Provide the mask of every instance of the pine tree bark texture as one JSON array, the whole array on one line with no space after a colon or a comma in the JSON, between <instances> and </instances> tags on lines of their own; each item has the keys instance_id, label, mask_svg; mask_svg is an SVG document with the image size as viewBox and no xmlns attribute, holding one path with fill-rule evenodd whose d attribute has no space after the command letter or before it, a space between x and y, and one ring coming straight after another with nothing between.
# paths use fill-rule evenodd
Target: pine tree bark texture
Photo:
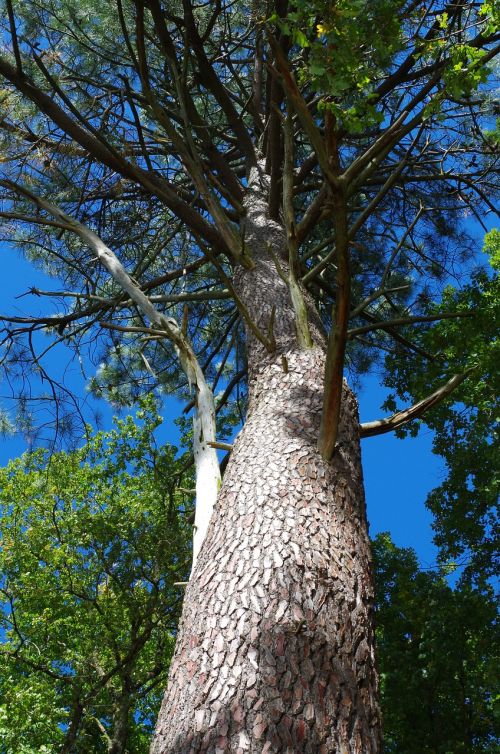
<instances>
[{"instance_id":1,"label":"pine tree bark texture","mask_svg":"<svg viewBox=\"0 0 500 754\"><path fill-rule=\"evenodd\" d=\"M255 321L265 332L273 315L276 350L271 354L248 332L249 404L247 420L236 440L204 544L189 583L168 684L150 754L294 754L377 754L380 750L380 723L374 654L372 575L360 456L357 403L345 382L338 445L332 462L324 462L317 449L325 362L325 342L313 307L307 300L314 348L300 349L297 344L293 308L282 272L287 270L285 230L268 218L266 177L253 171L246 199L247 215L242 235L256 266L236 269L233 282Z\"/></svg>"}]
</instances>

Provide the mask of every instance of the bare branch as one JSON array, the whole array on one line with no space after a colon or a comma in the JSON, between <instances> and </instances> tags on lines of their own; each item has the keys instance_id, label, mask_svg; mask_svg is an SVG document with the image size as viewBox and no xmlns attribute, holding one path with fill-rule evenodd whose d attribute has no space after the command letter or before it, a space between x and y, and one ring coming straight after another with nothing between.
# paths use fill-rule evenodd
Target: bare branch
<instances>
[{"instance_id":1,"label":"bare branch","mask_svg":"<svg viewBox=\"0 0 500 754\"><path fill-rule=\"evenodd\" d=\"M330 184L338 188L341 183L338 177L335 175L329 160L327 150L320 131L316 125L307 105L297 85L292 72L280 46L272 34L268 32L268 38L274 53L281 78L282 83L306 134L316 154L320 166L325 176Z\"/></svg>"},{"instance_id":2,"label":"bare branch","mask_svg":"<svg viewBox=\"0 0 500 754\"><path fill-rule=\"evenodd\" d=\"M228 443L220 442L209 442L208 444L212 447L216 449L227 450L225 451L231 452L233 448L233 445Z\"/></svg>"},{"instance_id":3,"label":"bare branch","mask_svg":"<svg viewBox=\"0 0 500 754\"><path fill-rule=\"evenodd\" d=\"M385 329L388 327L402 326L420 323L439 321L445 319L466 317L470 317L474 316L474 312L470 311L462 311L460 312L451 312L434 315L428 315L403 317L385 321L375 322L373 324L362 326L349 330L347 335L349 339L368 332L379 329Z\"/></svg>"},{"instance_id":4,"label":"bare branch","mask_svg":"<svg viewBox=\"0 0 500 754\"><path fill-rule=\"evenodd\" d=\"M357 316L371 303L377 299L381 297L386 296L391 293L401 292L409 289L411 287L410 283L405 285L399 286L391 288L383 289L378 289L365 298L355 309L351 312L350 317L352 319Z\"/></svg>"},{"instance_id":5,"label":"bare branch","mask_svg":"<svg viewBox=\"0 0 500 754\"><path fill-rule=\"evenodd\" d=\"M325 371L323 404L318 441L318 448L324 460L331 460L334 452L337 439L342 397L343 373L348 330L351 290L351 280L346 198L344 192L333 192L337 261L335 319L328 341Z\"/></svg>"},{"instance_id":6,"label":"bare branch","mask_svg":"<svg viewBox=\"0 0 500 754\"><path fill-rule=\"evenodd\" d=\"M11 181L0 181L0 185L11 189L32 201L35 205L65 225L67 229L81 238L119 286L128 294L130 298L151 323L155 334L162 332L174 345L181 365L190 384L194 384L196 388L196 413L193 420L194 454L197 473L197 517L193 548L193 569L196 562L196 558L207 530L220 485L220 470L215 450L206 444L210 441L215 441L216 434L214 401L212 392L206 381L203 373L189 341L174 319L166 317L158 311L136 282L127 272L113 251L89 228L68 215L57 206L34 194L25 187Z\"/></svg>"},{"instance_id":7,"label":"bare branch","mask_svg":"<svg viewBox=\"0 0 500 754\"><path fill-rule=\"evenodd\" d=\"M382 434L393 431L412 420L418 418L435 405L439 403L449 395L461 384L465 381L470 374L477 370L476 366L468 369L464 372L454 376L440 388L408 409L398 412L389 417L360 425L360 437L363 438Z\"/></svg>"}]
</instances>

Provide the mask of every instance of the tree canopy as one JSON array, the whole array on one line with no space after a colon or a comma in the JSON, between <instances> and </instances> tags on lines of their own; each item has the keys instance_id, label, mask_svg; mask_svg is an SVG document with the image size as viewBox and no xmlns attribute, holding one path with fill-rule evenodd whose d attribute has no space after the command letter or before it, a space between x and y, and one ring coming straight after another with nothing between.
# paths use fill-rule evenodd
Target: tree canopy
<instances>
[{"instance_id":1,"label":"tree canopy","mask_svg":"<svg viewBox=\"0 0 500 754\"><path fill-rule=\"evenodd\" d=\"M347 344L347 365L353 375L364 372L382 350L430 357L401 327L414 323L421 329L434 316L466 316L465 310L428 313L427 300L438 300L450 274L474 254L474 243L467 231L467 215L482 220L494 207L497 187L494 89L486 82L498 44L496 4L403 2L263 3L119 2L105 6L66 0L62 2L5 4L2 61L3 234L61 284L49 291L31 289L33 304L48 296L52 307L18 316L3 316L4 369L11 375L30 370L49 381L56 397L65 390L44 368L42 354L52 345L35 337L41 330L102 365L90 384L116 402L129 402L153 385L168 391L182 384L175 353L150 328L151 319L98 258L89 231L102 238L159 313L182 323L209 382L221 391L218 412L235 405L241 417L246 368L240 325L249 319L231 284L231 266L245 260L242 198L249 166L262 159L271 178L270 215L287 218L294 240L296 275L314 298L331 337L337 373ZM340 200L345 228L335 225ZM25 391L23 409L37 401Z\"/></svg>"},{"instance_id":2,"label":"tree canopy","mask_svg":"<svg viewBox=\"0 0 500 754\"><path fill-rule=\"evenodd\" d=\"M52 423L58 437L73 431L81 402L47 365L47 353L63 342L71 348L94 394L127 406L149 390L181 396L193 409L192 382L215 395L216 425L210 418L206 435L223 442L245 417L247 374L244 327L272 348L273 322L255 323L234 288L233 270L252 263L245 251L244 195L250 167L261 162L270 178L269 214L288 228L290 273L288 277L303 343L308 337L302 292L313 298L329 340L322 432L323 451L330 454L344 366L354 382L375 365L401 398L415 402L415 412L402 407L390 421L367 424L362 435L395 429L432 408L431 425L445 427L435 441L451 469L450 478L430 500L446 558L483 548L483 565L495 547L493 511L496 496L492 405L496 322L495 287L478 256L477 238L498 198L498 138L494 75L498 38L498 6L493 2L445 4L397 0L320 2L121 2L105 5L68 1L5 3L0 70L2 78L0 132L2 140L2 237L56 281L47 291L27 285L23 314L3 312L1 369L19 410L12 424L33 434ZM467 406L466 412L452 408L453 395ZM471 474L477 476L483 503L478 499Z\"/></svg>"}]
</instances>

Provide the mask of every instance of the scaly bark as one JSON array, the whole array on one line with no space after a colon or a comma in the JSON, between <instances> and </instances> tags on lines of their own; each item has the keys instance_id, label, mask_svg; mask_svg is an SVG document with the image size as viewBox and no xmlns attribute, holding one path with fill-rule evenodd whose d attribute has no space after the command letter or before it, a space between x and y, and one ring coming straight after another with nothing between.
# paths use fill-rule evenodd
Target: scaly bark
<instances>
[{"instance_id":1,"label":"scaly bark","mask_svg":"<svg viewBox=\"0 0 500 754\"><path fill-rule=\"evenodd\" d=\"M302 350L297 343L294 313L285 277L278 274L276 261L286 270L286 240L283 227L267 218L265 177L260 181L254 170L248 196L245 241L256 265L251 269L237 268L234 284L259 327L265 330L273 318L276 350L272 355L248 332L250 406L246 423L236 440L206 538L186 593L176 651L150 754L252 753L375 754L379 751L379 717L373 647L371 566L361 471L356 400L345 384L337 450L331 463L323 460L317 449L325 359L325 343L312 309L309 316L314 347Z\"/></svg>"}]
</instances>

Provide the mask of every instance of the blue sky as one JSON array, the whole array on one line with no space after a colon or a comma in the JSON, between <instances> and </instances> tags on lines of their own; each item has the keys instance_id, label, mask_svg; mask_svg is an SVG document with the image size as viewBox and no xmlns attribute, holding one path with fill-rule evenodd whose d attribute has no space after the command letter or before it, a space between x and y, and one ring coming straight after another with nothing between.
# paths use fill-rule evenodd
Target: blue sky
<instances>
[{"instance_id":1,"label":"blue sky","mask_svg":"<svg viewBox=\"0 0 500 754\"><path fill-rule=\"evenodd\" d=\"M368 514L371 535L388 530L397 545L414 547L424 568L436 563L436 549L432 543L431 515L424 506L427 493L440 482L444 474L443 462L431 452L432 434L424 428L417 437L400 440L390 434L364 439L362 447ZM0 313L14 314L15 307L20 315L23 309L28 310L34 305L31 300L15 298L34 284L51 290L57 287L54 281L39 273L12 248L2 244L0 248L3 278L9 284L2 286L0 297ZM384 415L380 408L386 393L375 376L366 379L359 395L361 421L368 421ZM26 442L21 436L0 439L0 464L5 464L9 459L18 455L26 449ZM166 405L163 438L175 442L178 438L177 428L173 424L177 407L173 401ZM46 364L52 374L60 374L67 366L63 348L47 357ZM80 392L84 390L84 381L74 365L67 376ZM102 400L99 404L105 426L109 426L114 412ZM0 395L4 395L6 387L0 383Z\"/></svg>"}]
</instances>

